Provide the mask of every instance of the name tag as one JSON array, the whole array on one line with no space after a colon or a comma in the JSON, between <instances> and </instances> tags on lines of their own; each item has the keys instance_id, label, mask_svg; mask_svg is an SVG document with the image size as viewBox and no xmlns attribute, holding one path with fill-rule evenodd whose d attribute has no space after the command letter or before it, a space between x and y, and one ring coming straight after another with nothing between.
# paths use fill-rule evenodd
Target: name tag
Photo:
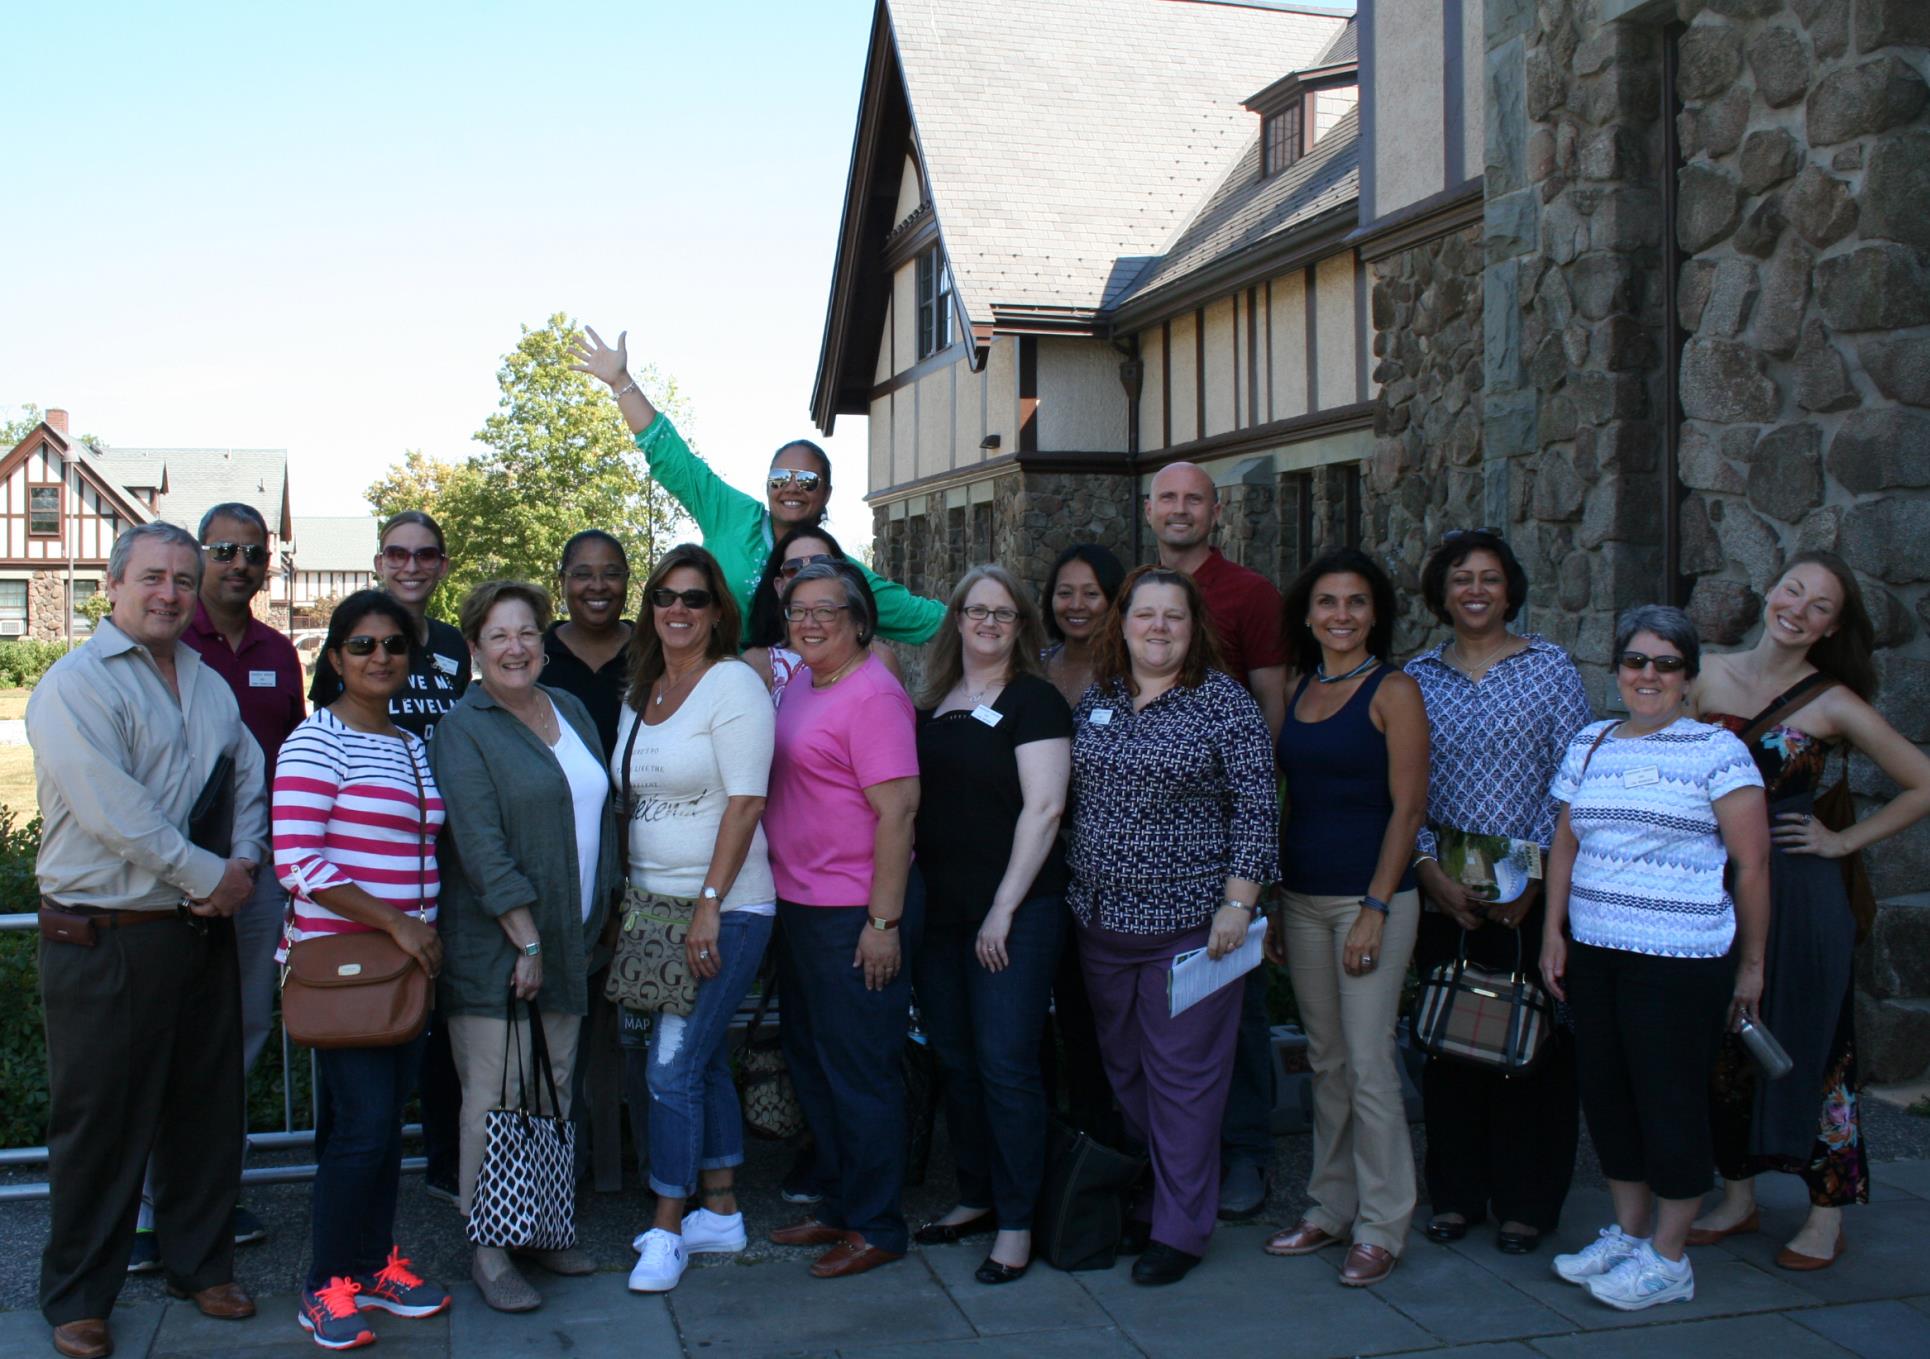
<instances>
[{"instance_id":1,"label":"name tag","mask_svg":"<svg viewBox=\"0 0 1930 1359\"><path fill-rule=\"evenodd\" d=\"M1110 724L1113 714L1111 709L1094 709L1089 714L1089 721L1090 725L1104 726Z\"/></svg>"},{"instance_id":2,"label":"name tag","mask_svg":"<svg viewBox=\"0 0 1930 1359\"><path fill-rule=\"evenodd\" d=\"M276 673L272 670L250 670L249 675L249 687L254 688L274 688L276 683Z\"/></svg>"},{"instance_id":3,"label":"name tag","mask_svg":"<svg viewBox=\"0 0 1930 1359\"><path fill-rule=\"evenodd\" d=\"M454 676L458 671L460 664L454 659L438 653L432 655L433 664L435 669L443 674Z\"/></svg>"},{"instance_id":4,"label":"name tag","mask_svg":"<svg viewBox=\"0 0 1930 1359\"><path fill-rule=\"evenodd\" d=\"M1627 771L1623 777L1624 787L1631 788L1650 786L1659 783L1659 767L1650 766Z\"/></svg>"},{"instance_id":5,"label":"name tag","mask_svg":"<svg viewBox=\"0 0 1930 1359\"><path fill-rule=\"evenodd\" d=\"M1002 719L1003 715L985 704L980 704L974 708L971 715L977 720L990 727L996 727Z\"/></svg>"}]
</instances>

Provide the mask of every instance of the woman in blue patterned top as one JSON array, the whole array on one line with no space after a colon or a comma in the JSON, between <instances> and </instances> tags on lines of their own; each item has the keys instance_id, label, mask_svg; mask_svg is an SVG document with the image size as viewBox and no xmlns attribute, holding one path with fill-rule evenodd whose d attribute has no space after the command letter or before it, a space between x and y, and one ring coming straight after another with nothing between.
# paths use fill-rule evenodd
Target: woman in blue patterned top
<instances>
[{"instance_id":1,"label":"woman in blue patterned top","mask_svg":"<svg viewBox=\"0 0 1930 1359\"><path fill-rule=\"evenodd\" d=\"M1459 876L1443 870L1441 836L1504 836L1549 851L1559 807L1547 793L1571 737L1592 715L1580 676L1568 653L1536 636L1507 629L1527 600L1527 577L1507 543L1488 530L1448 534L1427 560L1421 575L1422 596L1433 615L1453 629L1453 638L1411 660L1404 669L1420 686L1430 726L1428 820L1417 838L1416 872L1426 900L1415 957L1422 975L1465 948L1469 963L1495 968L1538 967L1542 934L1541 882L1531 878L1519 896L1503 903L1499 890L1467 885L1480 868L1449 852ZM1422 1076L1427 1128L1425 1173L1433 1215L1424 1233L1438 1243L1459 1239L1491 1210L1499 1224L1497 1247L1505 1253L1528 1253L1557 1222L1573 1173L1579 1129L1572 1036L1557 1028L1537 1069L1515 1078L1449 1057L1430 1057Z\"/></svg>"},{"instance_id":2,"label":"woman in blue patterned top","mask_svg":"<svg viewBox=\"0 0 1930 1359\"><path fill-rule=\"evenodd\" d=\"M1215 650L1197 587L1186 574L1146 565L1127 576L1101 630L1093 681L1074 715L1068 902L1073 911L1104 1064L1130 1134L1151 1146L1155 1179L1150 1204L1136 1204L1122 1250L1143 1249L1132 1276L1140 1284L1174 1283L1198 1263L1212 1234L1218 1206L1219 1130L1229 1083L1243 988L1226 986L1176 1016L1170 1014L1167 987L1175 955L1202 947L1215 959L1243 943L1263 884L1277 876L1277 805L1268 729L1247 690L1213 666Z\"/></svg>"},{"instance_id":3,"label":"woman in blue patterned top","mask_svg":"<svg viewBox=\"0 0 1930 1359\"><path fill-rule=\"evenodd\" d=\"M1611 1306L1630 1311L1695 1296L1685 1240L1702 1196L1713 1184L1708 1086L1724 1027L1755 1014L1762 994L1769 905L1769 836L1762 779L1746 747L1730 731L1687 718L1683 703L1701 659L1696 628L1680 609L1651 605L1627 610L1618 621L1614 646L1619 690L1628 717L1584 726L1572 739L1551 791L1562 809L1547 867L1545 928L1540 965L1545 985L1573 1008L1582 1106L1613 1199L1616 1220L1582 1251L1555 1257L1554 1272ZM1723 874L1731 861L1736 869L1733 900Z\"/></svg>"}]
</instances>

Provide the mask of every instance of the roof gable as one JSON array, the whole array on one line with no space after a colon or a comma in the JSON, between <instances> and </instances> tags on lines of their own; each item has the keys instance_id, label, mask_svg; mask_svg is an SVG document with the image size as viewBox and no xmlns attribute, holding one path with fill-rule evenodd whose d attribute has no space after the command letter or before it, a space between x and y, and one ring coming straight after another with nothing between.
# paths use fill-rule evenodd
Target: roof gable
<instances>
[{"instance_id":1,"label":"roof gable","mask_svg":"<svg viewBox=\"0 0 1930 1359\"><path fill-rule=\"evenodd\" d=\"M64 434L44 420L0 459L0 478L10 475L14 468L44 445L60 458L71 459L78 469L77 475L101 497L112 505L115 513L135 523L149 522L156 516L134 495L102 468L100 455L78 438Z\"/></svg>"},{"instance_id":2,"label":"roof gable","mask_svg":"<svg viewBox=\"0 0 1930 1359\"><path fill-rule=\"evenodd\" d=\"M161 487L154 515L195 531L207 509L224 502L243 502L258 510L276 536L285 540L292 535L286 450L209 448L187 449L114 449L103 455L103 467L121 483ZM160 466L159 481L154 480L156 464ZM129 476L121 476L123 464Z\"/></svg>"}]
</instances>

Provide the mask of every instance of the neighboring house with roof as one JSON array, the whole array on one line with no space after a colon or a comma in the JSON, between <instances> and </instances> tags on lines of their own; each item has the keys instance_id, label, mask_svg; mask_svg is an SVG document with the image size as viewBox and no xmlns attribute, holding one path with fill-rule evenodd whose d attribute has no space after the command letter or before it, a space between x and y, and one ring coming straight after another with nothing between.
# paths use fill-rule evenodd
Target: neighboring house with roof
<instances>
[{"instance_id":1,"label":"neighboring house with roof","mask_svg":"<svg viewBox=\"0 0 1930 1359\"><path fill-rule=\"evenodd\" d=\"M373 564L378 544L377 520L371 516L304 516L294 545L292 582L288 595L295 627L326 627L326 610L323 606L374 585Z\"/></svg>"},{"instance_id":2,"label":"neighboring house with roof","mask_svg":"<svg viewBox=\"0 0 1930 1359\"><path fill-rule=\"evenodd\" d=\"M827 434L841 413L869 415L869 488L880 569L923 592L942 595L965 565L994 558L1037 583L1061 548L1079 540L1105 541L1129 561L1147 556L1137 495L1157 467L1182 458L1207 466L1230 502L1226 551L1274 575L1305 560L1317 477L1341 489L1321 501L1358 506L1359 465L1373 444L1365 274L1345 238L1356 224L1358 135L1353 24L1328 8L1173 0L1050 0L993 9L965 0L881 0L875 15L812 411ZM1274 514L1278 495L1299 501Z\"/></svg>"}]
</instances>

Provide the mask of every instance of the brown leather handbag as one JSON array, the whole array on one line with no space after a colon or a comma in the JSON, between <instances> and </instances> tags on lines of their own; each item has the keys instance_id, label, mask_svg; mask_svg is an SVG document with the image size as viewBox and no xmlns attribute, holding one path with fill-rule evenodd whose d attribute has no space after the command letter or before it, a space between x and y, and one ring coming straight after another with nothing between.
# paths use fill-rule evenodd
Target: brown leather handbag
<instances>
[{"instance_id":1,"label":"brown leather handbag","mask_svg":"<svg viewBox=\"0 0 1930 1359\"><path fill-rule=\"evenodd\" d=\"M421 1035L426 1025L430 1007L430 979L414 958L401 949L386 932L375 930L307 938L289 945L280 994L285 1032L294 1043L315 1049L400 1046ZM408 749L417 792L419 824L419 919L426 923L427 806L422 777L412 748Z\"/></svg>"}]
</instances>

